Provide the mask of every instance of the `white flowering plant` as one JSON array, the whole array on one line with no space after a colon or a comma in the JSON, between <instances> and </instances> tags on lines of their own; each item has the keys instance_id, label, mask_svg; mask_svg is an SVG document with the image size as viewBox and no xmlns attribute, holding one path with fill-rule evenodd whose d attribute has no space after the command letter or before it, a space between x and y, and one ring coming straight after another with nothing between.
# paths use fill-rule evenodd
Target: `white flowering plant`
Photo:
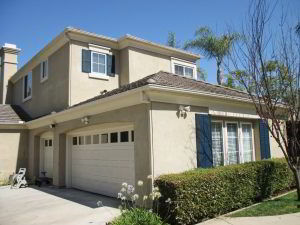
<instances>
[{"instance_id":1,"label":"white flowering plant","mask_svg":"<svg viewBox=\"0 0 300 225\"><path fill-rule=\"evenodd\" d=\"M140 180L137 182L136 189L133 185L126 183L127 182L122 183L120 191L118 194L118 199L122 200L121 201L121 207L120 205L121 212L132 209L137 208L148 210L152 213L154 209L158 215L158 213L159 200L162 196L158 187L152 187L152 191L146 195L144 185L147 184L152 184L152 177L153 176L149 175L146 180L147 181ZM167 199L165 203L171 204L171 199Z\"/></svg>"}]
</instances>

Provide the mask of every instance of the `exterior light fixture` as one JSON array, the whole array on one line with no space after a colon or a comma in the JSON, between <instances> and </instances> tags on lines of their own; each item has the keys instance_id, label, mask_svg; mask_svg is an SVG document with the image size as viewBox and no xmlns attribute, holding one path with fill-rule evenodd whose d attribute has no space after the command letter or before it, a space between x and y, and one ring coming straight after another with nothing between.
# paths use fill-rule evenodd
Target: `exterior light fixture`
<instances>
[{"instance_id":1,"label":"exterior light fixture","mask_svg":"<svg viewBox=\"0 0 300 225\"><path fill-rule=\"evenodd\" d=\"M179 115L182 117L186 117L188 111L189 113L191 109L191 107L190 106L186 106L180 105L178 111L179 109Z\"/></svg>"},{"instance_id":2,"label":"exterior light fixture","mask_svg":"<svg viewBox=\"0 0 300 225\"><path fill-rule=\"evenodd\" d=\"M85 124L85 125L89 124L89 118L86 116L87 117L83 117L81 120L81 122Z\"/></svg>"}]
</instances>

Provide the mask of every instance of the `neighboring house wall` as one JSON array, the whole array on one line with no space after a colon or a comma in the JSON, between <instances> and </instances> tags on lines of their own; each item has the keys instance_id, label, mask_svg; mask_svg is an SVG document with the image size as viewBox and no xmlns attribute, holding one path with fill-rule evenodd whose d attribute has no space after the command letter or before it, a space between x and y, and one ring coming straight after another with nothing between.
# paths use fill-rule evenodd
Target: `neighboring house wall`
<instances>
[{"instance_id":1,"label":"neighboring house wall","mask_svg":"<svg viewBox=\"0 0 300 225\"><path fill-rule=\"evenodd\" d=\"M129 83L133 82L140 79L144 77L158 72L162 70L162 71L171 72L171 59L170 57L155 53L140 49L136 48L130 47L128 51L129 51Z\"/></svg>"},{"instance_id":2,"label":"neighboring house wall","mask_svg":"<svg viewBox=\"0 0 300 225\"><path fill-rule=\"evenodd\" d=\"M279 158L284 157L284 155L282 151L277 142L270 132L269 133L270 150L271 156L273 158ZM282 120L283 124L281 126L282 131L285 131L285 135L286 133L286 128L284 120L283 122ZM280 139L283 146L284 146L283 140L281 139ZM271 121L269 119L269 125L271 125Z\"/></svg>"},{"instance_id":3,"label":"neighboring house wall","mask_svg":"<svg viewBox=\"0 0 300 225\"><path fill-rule=\"evenodd\" d=\"M112 49L112 54L115 55L115 77L108 77L108 80L101 79L97 78L93 78L89 77L89 73L82 72L82 49L89 49L88 43L81 42L77 41L72 41L71 44L71 73L70 82L71 86L70 91L70 105L76 104L85 100L99 95L101 91L105 90L109 91L119 87L120 63L120 55L118 50Z\"/></svg>"},{"instance_id":4,"label":"neighboring house wall","mask_svg":"<svg viewBox=\"0 0 300 225\"><path fill-rule=\"evenodd\" d=\"M24 102L23 101L23 78L19 79L13 86L13 104L19 105L33 118L42 116L50 113L54 111L60 111L68 107L69 71L69 44L65 44L65 45L48 57L48 79L41 83L41 76L40 78L41 68L40 63L32 69L32 98Z\"/></svg>"},{"instance_id":5,"label":"neighboring house wall","mask_svg":"<svg viewBox=\"0 0 300 225\"><path fill-rule=\"evenodd\" d=\"M156 177L162 174L182 172L190 169L197 168L196 142L195 129L195 113L208 113L208 108L195 106L191 107L191 112L187 112L186 118L179 116L178 111L179 104L172 104L153 102L152 105L151 121L153 128L152 132L153 160L154 176Z\"/></svg>"},{"instance_id":6,"label":"neighboring house wall","mask_svg":"<svg viewBox=\"0 0 300 225\"><path fill-rule=\"evenodd\" d=\"M120 51L120 75L121 73L120 80L120 86L125 85L129 83L129 49L127 48L125 48Z\"/></svg>"},{"instance_id":7,"label":"neighboring house wall","mask_svg":"<svg viewBox=\"0 0 300 225\"><path fill-rule=\"evenodd\" d=\"M0 148L1 152L0 157L0 181L3 180L8 179L10 174L11 176L14 172L18 172L19 167L23 167L27 168L28 156L27 151L28 141L27 143L28 132L27 130L17 129L0 129Z\"/></svg>"}]
</instances>

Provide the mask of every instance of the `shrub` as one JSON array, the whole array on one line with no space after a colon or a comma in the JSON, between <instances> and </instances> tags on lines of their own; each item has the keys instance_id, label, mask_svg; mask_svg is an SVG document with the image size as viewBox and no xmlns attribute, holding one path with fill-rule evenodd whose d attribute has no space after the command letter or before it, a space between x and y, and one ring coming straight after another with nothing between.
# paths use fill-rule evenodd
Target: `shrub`
<instances>
[{"instance_id":1,"label":"shrub","mask_svg":"<svg viewBox=\"0 0 300 225\"><path fill-rule=\"evenodd\" d=\"M158 186L162 196L160 203L159 211L162 217L167 213L164 209L166 210L165 199L170 198L171 202L169 213L169 222L172 224L194 224L213 217L241 208L245 207L291 188L295 185L295 183L293 175L284 159L277 159L275 160L266 160L236 165L227 166L209 169L197 169L178 174L164 175L155 180L155 185Z\"/></svg>"},{"instance_id":2,"label":"shrub","mask_svg":"<svg viewBox=\"0 0 300 225\"><path fill-rule=\"evenodd\" d=\"M111 222L110 225L165 225L165 223L161 221L161 218L156 214L148 210L140 208L131 208L133 209L123 211L121 215Z\"/></svg>"}]
</instances>

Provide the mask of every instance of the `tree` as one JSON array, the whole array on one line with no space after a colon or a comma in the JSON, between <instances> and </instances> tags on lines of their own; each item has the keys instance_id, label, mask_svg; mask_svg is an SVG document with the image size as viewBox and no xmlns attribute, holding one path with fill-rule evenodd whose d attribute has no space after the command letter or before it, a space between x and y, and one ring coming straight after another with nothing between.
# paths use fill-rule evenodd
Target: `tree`
<instances>
[{"instance_id":1,"label":"tree","mask_svg":"<svg viewBox=\"0 0 300 225\"><path fill-rule=\"evenodd\" d=\"M225 81L225 83L224 81L223 86L228 87L234 89L241 90L239 91L244 91L244 87L241 85L240 84L237 80L235 80L232 74L227 74L223 76L225 77Z\"/></svg>"},{"instance_id":2,"label":"tree","mask_svg":"<svg viewBox=\"0 0 300 225\"><path fill-rule=\"evenodd\" d=\"M286 17L283 12L280 23L276 31L277 35L272 34L272 30L276 29L273 24L271 25L273 11L278 6L270 0L254 0L250 6L247 17L248 19L244 24L240 33L242 37L237 45L234 47L229 56L231 64L226 66L229 71L230 67L234 67L233 77L243 85L259 116L265 124L281 150L287 162L295 177L297 187L298 199L300 202L300 140L299 136L300 132L300 123L299 84L297 80L300 73L300 38L298 38L293 28L286 23ZM289 135L286 135L286 127L284 121L288 121Z\"/></svg>"},{"instance_id":3,"label":"tree","mask_svg":"<svg viewBox=\"0 0 300 225\"><path fill-rule=\"evenodd\" d=\"M231 49L234 44L237 39L238 41L238 35L233 33L231 34L224 34L220 36L216 36L209 27L200 27L195 33L195 39L190 41L187 41L184 46L184 49L187 49L192 48L198 50L204 55L210 59L214 58L216 60L217 68L217 81L220 86L223 82L223 77L222 70L221 66L225 57L230 53Z\"/></svg>"},{"instance_id":4,"label":"tree","mask_svg":"<svg viewBox=\"0 0 300 225\"><path fill-rule=\"evenodd\" d=\"M297 34L300 36L300 23L299 21L295 28Z\"/></svg>"},{"instance_id":5,"label":"tree","mask_svg":"<svg viewBox=\"0 0 300 225\"><path fill-rule=\"evenodd\" d=\"M179 41L176 40L176 36L175 32L169 32L168 34L167 45L174 48L180 48L180 44Z\"/></svg>"}]
</instances>

